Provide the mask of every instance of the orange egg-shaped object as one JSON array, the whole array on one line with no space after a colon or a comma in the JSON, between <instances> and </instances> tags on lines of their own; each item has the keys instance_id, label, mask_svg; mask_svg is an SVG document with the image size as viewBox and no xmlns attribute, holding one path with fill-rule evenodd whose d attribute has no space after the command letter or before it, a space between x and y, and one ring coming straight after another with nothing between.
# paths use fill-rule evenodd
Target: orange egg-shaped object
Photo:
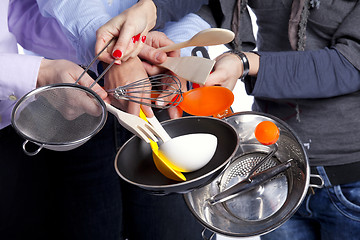
<instances>
[{"instance_id":1,"label":"orange egg-shaped object","mask_svg":"<svg viewBox=\"0 0 360 240\"><path fill-rule=\"evenodd\" d=\"M263 121L256 126L255 131L255 136L258 141L264 145L270 145L276 143L277 139L278 140L280 133L280 132L277 126L273 122L269 121Z\"/></svg>"}]
</instances>

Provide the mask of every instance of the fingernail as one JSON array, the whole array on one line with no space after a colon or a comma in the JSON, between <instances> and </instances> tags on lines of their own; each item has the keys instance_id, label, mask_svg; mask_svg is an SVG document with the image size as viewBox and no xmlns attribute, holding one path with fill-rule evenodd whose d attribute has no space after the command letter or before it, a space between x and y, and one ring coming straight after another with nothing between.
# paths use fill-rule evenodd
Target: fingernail
<instances>
[{"instance_id":1,"label":"fingernail","mask_svg":"<svg viewBox=\"0 0 360 240\"><path fill-rule=\"evenodd\" d=\"M216 70L212 69L214 70L211 70L210 74L211 74Z\"/></svg>"},{"instance_id":2,"label":"fingernail","mask_svg":"<svg viewBox=\"0 0 360 240\"><path fill-rule=\"evenodd\" d=\"M141 41L144 43L146 39L146 36L142 36Z\"/></svg>"},{"instance_id":3,"label":"fingernail","mask_svg":"<svg viewBox=\"0 0 360 240\"><path fill-rule=\"evenodd\" d=\"M132 39L133 43L134 43L138 41L139 41L140 37L140 33L132 37Z\"/></svg>"},{"instance_id":4,"label":"fingernail","mask_svg":"<svg viewBox=\"0 0 360 240\"><path fill-rule=\"evenodd\" d=\"M123 53L119 50L115 50L112 55L113 55L114 58L121 58L122 54Z\"/></svg>"}]
</instances>

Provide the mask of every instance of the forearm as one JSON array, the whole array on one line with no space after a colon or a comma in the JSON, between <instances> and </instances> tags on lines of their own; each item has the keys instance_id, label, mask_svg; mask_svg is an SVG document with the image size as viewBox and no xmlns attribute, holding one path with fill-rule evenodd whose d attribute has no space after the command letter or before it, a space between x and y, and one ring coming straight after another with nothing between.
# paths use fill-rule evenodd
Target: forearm
<instances>
[{"instance_id":1,"label":"forearm","mask_svg":"<svg viewBox=\"0 0 360 240\"><path fill-rule=\"evenodd\" d=\"M77 55L82 64L89 64L94 56L94 52L96 37L96 30L112 18L107 12L102 1L88 0L80 0L76 1L66 0L37 0L41 13L45 16L49 17L54 17L63 29L65 34L77 52Z\"/></svg>"},{"instance_id":2,"label":"forearm","mask_svg":"<svg viewBox=\"0 0 360 240\"><path fill-rule=\"evenodd\" d=\"M170 21L177 21L179 20L187 14L197 12L200 8L203 5L208 3L208 0L174 0L170 1L166 0L153 0L157 8L157 20L155 28L160 28L164 27L165 24Z\"/></svg>"},{"instance_id":3,"label":"forearm","mask_svg":"<svg viewBox=\"0 0 360 240\"><path fill-rule=\"evenodd\" d=\"M10 54L0 53L0 64L2 71L0 71L0 115L1 119L0 124L0 130L10 124L11 120L11 112L13 107L17 100L30 91L35 89L37 80L38 73L40 66L41 61L41 57L23 55L15 54Z\"/></svg>"},{"instance_id":4,"label":"forearm","mask_svg":"<svg viewBox=\"0 0 360 240\"><path fill-rule=\"evenodd\" d=\"M22 47L37 54L48 58L57 59L66 59L77 62L76 53L70 42L62 31L60 26L54 18L45 17L41 15L36 1L32 0L18 0L16 1L12 1L9 6L9 16L8 18L9 30L15 35L18 42Z\"/></svg>"},{"instance_id":5,"label":"forearm","mask_svg":"<svg viewBox=\"0 0 360 240\"><path fill-rule=\"evenodd\" d=\"M323 49L321 50L298 52L259 52L259 60L249 58L250 68L249 76L245 81L248 94L258 97L262 97L278 99L295 98L326 98L351 93L360 90L360 72L342 55L334 49ZM257 62L259 65L258 71L256 67Z\"/></svg>"}]
</instances>

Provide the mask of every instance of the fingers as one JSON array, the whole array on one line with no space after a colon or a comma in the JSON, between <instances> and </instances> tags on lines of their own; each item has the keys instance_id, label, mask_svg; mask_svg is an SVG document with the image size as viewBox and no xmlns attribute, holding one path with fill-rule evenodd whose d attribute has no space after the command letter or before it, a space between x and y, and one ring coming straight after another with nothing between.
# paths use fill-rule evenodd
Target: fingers
<instances>
[{"instance_id":1,"label":"fingers","mask_svg":"<svg viewBox=\"0 0 360 240\"><path fill-rule=\"evenodd\" d=\"M167 58L167 57L166 53L153 47L146 44L145 44L139 53L139 57L144 60L148 61L153 64L160 64L164 62Z\"/></svg>"},{"instance_id":2,"label":"fingers","mask_svg":"<svg viewBox=\"0 0 360 240\"><path fill-rule=\"evenodd\" d=\"M94 83L94 79L90 77L86 72L80 80L79 79L79 84L83 86L89 87ZM100 96L100 98L105 99L109 96L108 95L107 93L100 85L96 83L95 85L91 87L92 90ZM79 76L81 73L80 71L80 73Z\"/></svg>"},{"instance_id":3,"label":"fingers","mask_svg":"<svg viewBox=\"0 0 360 240\"><path fill-rule=\"evenodd\" d=\"M176 119L182 117L183 114L183 110L179 107L172 107L168 109L168 113L170 118L172 119Z\"/></svg>"}]
</instances>

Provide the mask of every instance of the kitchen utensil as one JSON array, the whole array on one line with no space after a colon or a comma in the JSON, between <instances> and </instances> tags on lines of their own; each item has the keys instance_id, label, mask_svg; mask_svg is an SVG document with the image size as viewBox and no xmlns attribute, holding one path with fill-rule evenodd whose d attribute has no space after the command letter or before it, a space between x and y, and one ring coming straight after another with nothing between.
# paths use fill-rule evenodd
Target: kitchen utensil
<instances>
[{"instance_id":1,"label":"kitchen utensil","mask_svg":"<svg viewBox=\"0 0 360 240\"><path fill-rule=\"evenodd\" d=\"M291 162L294 159L290 159L289 161L281 163L280 164L265 170L257 174L250 176L238 183L212 197L207 200L211 205L224 202L229 200L237 196L242 193L246 192L268 181L279 174L291 167ZM247 174L250 175L250 173Z\"/></svg>"},{"instance_id":2,"label":"kitchen utensil","mask_svg":"<svg viewBox=\"0 0 360 240\"><path fill-rule=\"evenodd\" d=\"M172 138L172 139L159 145L159 151L167 158L169 162L171 167L176 170L182 172L191 172L196 171L200 169L206 165L212 158L216 150L217 146L217 139L214 135L207 133L194 133L192 134L186 134Z\"/></svg>"},{"instance_id":3,"label":"kitchen utensil","mask_svg":"<svg viewBox=\"0 0 360 240\"><path fill-rule=\"evenodd\" d=\"M190 172L198 170L206 165L211 159L216 151L217 143L217 138L213 135L206 133L198 133L186 134L171 138L167 133L155 116L150 118L145 116L145 114L141 111L140 113L142 118L147 120L158 132L163 132L164 136L163 141L157 149L155 145L151 147L155 152L157 159L162 160L166 166L174 170L177 178L179 176L184 177L176 173L186 172ZM170 178L174 180L174 177Z\"/></svg>"},{"instance_id":4,"label":"kitchen utensil","mask_svg":"<svg viewBox=\"0 0 360 240\"><path fill-rule=\"evenodd\" d=\"M15 105L12 112L12 125L19 134L26 139L23 145L23 149L26 154L30 156L36 155L43 148L59 151L65 151L73 149L83 144L98 132L104 126L107 115L105 104L102 99L90 88L96 84L110 68L114 63L113 61L94 82L89 88L77 84L81 78L90 67L111 42L111 40L93 60L76 81L75 83L64 83L54 84L38 88L30 92L21 98ZM120 122L126 128L145 140L149 142L148 137L157 142L157 137L154 138L155 129L143 120L136 116L133 116L143 122L142 129L138 128L139 122L135 125L129 122L128 116ZM28 151L26 146L29 141L34 143L39 146L35 151ZM120 114L119 111L117 117L124 116L128 114Z\"/></svg>"},{"instance_id":5,"label":"kitchen utensil","mask_svg":"<svg viewBox=\"0 0 360 240\"><path fill-rule=\"evenodd\" d=\"M186 203L193 214L207 229L223 235L235 237L248 237L261 235L273 230L281 225L295 213L307 193L309 182L309 170L308 159L302 143L292 129L283 121L270 115L254 112L243 112L230 115L222 119L236 128L240 140L238 149L229 166L210 183L192 191L184 194ZM278 169L281 173L259 185L250 187L244 192L229 200L216 204L210 204L208 200L245 179L256 164L262 160L268 154L271 146L261 144L255 137L254 130L258 124L264 121L274 122L280 131L280 136L276 143L278 148L275 154L260 166L252 176L264 176L261 172ZM281 171L277 166L284 167L288 170ZM291 165L288 169L287 162L291 158Z\"/></svg>"},{"instance_id":6,"label":"kitchen utensil","mask_svg":"<svg viewBox=\"0 0 360 240\"><path fill-rule=\"evenodd\" d=\"M132 114L127 113L122 111L107 103L105 103L106 107L106 109L114 115L122 126L130 131L135 135L136 135L145 141L145 142L150 143L150 140L154 140L158 141L154 134L158 136L160 136L160 135L152 126L142 119Z\"/></svg>"},{"instance_id":7,"label":"kitchen utensil","mask_svg":"<svg viewBox=\"0 0 360 240\"><path fill-rule=\"evenodd\" d=\"M183 100L179 103L178 107L179 107L184 111L192 115L203 116L211 116L223 112L229 108L232 104L234 100L234 96L231 90L224 87L216 86L207 86L205 87L199 87L183 93Z\"/></svg>"},{"instance_id":8,"label":"kitchen utensil","mask_svg":"<svg viewBox=\"0 0 360 240\"><path fill-rule=\"evenodd\" d=\"M211 28L200 31L196 34L190 39L186 41L179 43L177 43L160 48L159 49L166 52L172 51L187 47L196 46L208 46L224 44L231 42L234 39L235 35L232 31L226 29L216 28Z\"/></svg>"},{"instance_id":9,"label":"kitchen utensil","mask_svg":"<svg viewBox=\"0 0 360 240\"><path fill-rule=\"evenodd\" d=\"M12 112L12 125L19 135L26 139L23 145L23 149L26 154L30 156L36 155L43 148L58 151L67 151L80 146L101 130L105 123L107 115L104 103L98 95L90 89L77 84L56 84L38 88L30 92L21 98L15 105ZM34 143L40 147L33 151L28 151L26 146L30 142ZM69 116L65 113L72 113Z\"/></svg>"},{"instance_id":10,"label":"kitchen utensil","mask_svg":"<svg viewBox=\"0 0 360 240\"><path fill-rule=\"evenodd\" d=\"M106 91L111 94L116 98L120 100L123 99L145 105L157 108L163 109L171 107L176 106L182 101L181 84L180 80L176 76L164 74L159 74L142 79L123 86L120 86L114 89L108 90ZM144 93L147 97L143 97Z\"/></svg>"},{"instance_id":11,"label":"kitchen utensil","mask_svg":"<svg viewBox=\"0 0 360 240\"><path fill-rule=\"evenodd\" d=\"M156 142L150 140L150 144L152 151L152 155L156 168L165 176L170 179L177 181L186 181L186 177L180 172L175 170L170 166L169 162L165 156L164 156L159 152L158 145ZM140 113L140 117L146 121L150 121L154 128L156 128L159 132L163 132L164 138L163 136L162 141L166 141L170 139L170 137L157 120L155 116L151 118L147 118L143 111L141 109ZM158 126L160 125L161 127Z\"/></svg>"},{"instance_id":12,"label":"kitchen utensil","mask_svg":"<svg viewBox=\"0 0 360 240\"><path fill-rule=\"evenodd\" d=\"M117 154L115 161L115 167L118 174L122 179L129 183L147 190L154 194L158 194L162 195L172 193L182 193L190 191L212 181L229 163L236 151L239 139L235 130L231 125L222 120L210 117L194 116L190 116L177 119L168 120L161 123L171 137L175 137L187 134L200 133L208 133L216 136L218 140L218 145L215 154L208 164L194 172L183 173L187 180L184 182L178 182L165 177L157 169L153 163L152 152L149 145L137 138L133 137L126 142L120 149Z\"/></svg>"},{"instance_id":13,"label":"kitchen utensil","mask_svg":"<svg viewBox=\"0 0 360 240\"><path fill-rule=\"evenodd\" d=\"M163 67L171 71L178 76L183 78L191 82L199 84L204 85L209 75L213 68L215 61L208 59L199 57L191 56L187 56L185 57L167 57L167 60L161 64L158 64L158 66Z\"/></svg>"},{"instance_id":14,"label":"kitchen utensil","mask_svg":"<svg viewBox=\"0 0 360 240\"><path fill-rule=\"evenodd\" d=\"M258 161L255 165L246 175L245 179L235 184L229 188L212 197L208 200L210 204L214 204L226 201L235 197L244 192L262 184L269 180L278 174L284 171L290 167L290 160L268 169L264 170L264 171L253 176L253 175L264 163L269 161L273 156L278 149L276 142L279 138L280 132L277 126L273 122L269 121L263 121L258 124L255 129L254 133L255 137L261 144L266 145L272 145L275 147L267 155ZM235 170L239 170L243 171L243 169L236 167Z\"/></svg>"}]
</instances>

